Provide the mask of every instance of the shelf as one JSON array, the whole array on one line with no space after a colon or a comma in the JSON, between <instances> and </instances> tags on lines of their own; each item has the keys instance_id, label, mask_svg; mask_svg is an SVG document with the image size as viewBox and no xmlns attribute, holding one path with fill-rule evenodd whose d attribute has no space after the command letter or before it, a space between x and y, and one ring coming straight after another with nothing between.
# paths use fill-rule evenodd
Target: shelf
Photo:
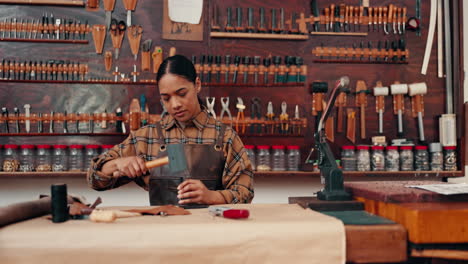
<instances>
[{"instance_id":1,"label":"shelf","mask_svg":"<svg viewBox=\"0 0 468 264\"><path fill-rule=\"evenodd\" d=\"M85 1L81 0L55 0L51 1L41 0L0 0L0 4L5 4L26 5L46 5L63 6L67 6L84 7L85 5Z\"/></svg>"},{"instance_id":2,"label":"shelf","mask_svg":"<svg viewBox=\"0 0 468 264\"><path fill-rule=\"evenodd\" d=\"M215 38L237 38L258 39L263 39L284 40L305 40L309 39L309 35L293 34L282 34L260 33L255 33L223 32L210 32L210 37Z\"/></svg>"},{"instance_id":3,"label":"shelf","mask_svg":"<svg viewBox=\"0 0 468 264\"><path fill-rule=\"evenodd\" d=\"M128 136L128 134L112 132L94 133L84 133L86 132L81 133L77 133L73 132L75 133L0 133L0 136L5 137L22 137L27 136L38 137L59 136L120 136L125 137L123 136Z\"/></svg>"},{"instance_id":4,"label":"shelf","mask_svg":"<svg viewBox=\"0 0 468 264\"><path fill-rule=\"evenodd\" d=\"M249 83L204 83L201 85L208 87L302 87L306 84L301 82L299 83L294 83L288 82L290 83L268 83L264 84L264 83L259 84Z\"/></svg>"},{"instance_id":5,"label":"shelf","mask_svg":"<svg viewBox=\"0 0 468 264\"><path fill-rule=\"evenodd\" d=\"M368 33L366 32L313 32L309 33L312 35L323 36L353 36L364 37L368 35Z\"/></svg>"},{"instance_id":6,"label":"shelf","mask_svg":"<svg viewBox=\"0 0 468 264\"><path fill-rule=\"evenodd\" d=\"M379 176L388 176L391 180L395 180L395 178L403 180L414 179L434 178L453 177L463 177L463 171L443 171L439 172L425 171L415 171L395 172L379 171L377 172L344 172L345 181L347 177L357 176L367 180L372 177ZM83 178L86 176L86 172L12 172L0 172L0 178L19 177L78 177ZM308 177L312 177L316 178L320 176L319 172L303 171L255 171L253 175L260 177L291 177L295 176Z\"/></svg>"},{"instance_id":7,"label":"shelf","mask_svg":"<svg viewBox=\"0 0 468 264\"><path fill-rule=\"evenodd\" d=\"M399 61L395 62L391 61L370 61L366 59L362 60L347 60L329 59L314 59L313 62L316 63L334 63L353 64L408 64L408 61Z\"/></svg>"},{"instance_id":8,"label":"shelf","mask_svg":"<svg viewBox=\"0 0 468 264\"><path fill-rule=\"evenodd\" d=\"M12 80L0 79L0 82L15 83L49 83L70 84L104 84L117 85L121 84L128 85L156 85L156 82L150 81L139 81L135 82L127 81L129 82L117 81L119 82L111 81L99 81L95 80L91 81L74 81L70 80L66 81L62 80Z\"/></svg>"},{"instance_id":9,"label":"shelf","mask_svg":"<svg viewBox=\"0 0 468 264\"><path fill-rule=\"evenodd\" d=\"M53 43L72 44L87 44L90 42L87 40L72 40L52 39L39 39L11 38L0 38L0 41L17 42L25 42L44 43Z\"/></svg>"}]
</instances>

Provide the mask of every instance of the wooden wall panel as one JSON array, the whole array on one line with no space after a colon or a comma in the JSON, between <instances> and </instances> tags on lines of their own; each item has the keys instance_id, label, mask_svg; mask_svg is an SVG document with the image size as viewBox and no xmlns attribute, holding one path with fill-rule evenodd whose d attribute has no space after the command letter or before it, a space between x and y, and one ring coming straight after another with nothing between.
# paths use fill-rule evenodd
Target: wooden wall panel
<instances>
[{"instance_id":1,"label":"wooden wall panel","mask_svg":"<svg viewBox=\"0 0 468 264\"><path fill-rule=\"evenodd\" d=\"M280 104L284 99L288 104L288 114L294 116L294 104L300 104L301 115L308 117L309 125L305 137L245 137L244 142L250 144L301 144L303 156L307 154L313 143L314 119L311 115L311 96L308 91L310 83L317 80L327 81L331 90L335 80L344 75L348 75L351 80L351 90L355 91L356 80L364 80L369 89L373 89L377 81L382 81L385 87L396 81L403 83L427 82L428 92L424 99L426 103L424 120L426 137L429 142L438 141L438 118L445 110L445 80L437 78L437 46L434 42L427 76L420 73L429 21L429 1L422 1L422 36L418 37L414 32L409 31L404 35L410 54L407 65L363 64L322 64L313 62L312 49L322 44L328 46L351 47L353 43L372 41L374 48L379 40L395 40L401 37L391 34L386 36L381 32L370 32L368 37L346 37L312 36L306 41L227 39L214 39L209 37L209 21L210 7L215 5L219 8L221 24L225 24L226 8L231 6L235 18L235 7L243 7L246 18L246 7L254 7L257 16L259 7L265 7L268 21L271 7L284 8L288 16L293 12L304 12L306 16L310 15L309 1L291 0L254 0L205 0L203 13L204 33L204 40L200 42L162 40L162 0L152 1L144 1L140 0L133 15L133 24L142 25L144 30L142 41L151 38L154 46L162 46L166 57L171 46L176 47L178 53L190 57L195 54L199 59L200 54L252 56L302 56L308 68L307 84L303 87L241 87L203 87L202 96L208 95L217 97L215 110L218 114L221 110L219 96L231 96L231 111L234 116L238 112L235 108L236 97L241 96L247 105L245 116L250 116L250 99L256 96L262 99L264 114L268 100L274 101L276 115L280 114ZM85 113L94 112L113 111L120 106L127 113L130 100L144 93L148 99L150 113L161 113L157 88L153 85L54 84L29 84L0 82L0 105L11 109L16 106L22 108L25 103L30 103L34 112L64 111ZM24 43L0 41L0 58L20 60L36 60L61 59L88 63L90 70L90 78L113 78L110 73L104 72L103 55L96 55L91 35L88 35L89 45ZM52 13L57 17L75 18L83 22L87 21L91 24L104 24L104 12L101 0L101 9L96 12L87 11L83 8L68 7L0 5L0 19L19 18L40 18L44 12ZM359 130L356 132L357 144L369 144L371 137L377 135L378 124L374 97L369 94L366 112L367 137L364 141L359 138ZM393 113L392 100L390 96L385 99L385 119L384 132L388 140L396 138L396 117ZM406 137L417 140L417 120L411 116L410 97L405 97L404 129ZM125 36L117 65L121 71L129 73L135 63ZM118 142L122 138L88 137L60 137L61 142ZM408 17L415 15L415 0L371 1L371 5L384 5L393 4L408 7ZM55 142L58 138L29 138L1 137L0 144L15 142ZM330 145L338 158L339 147L349 143L344 134L335 134L335 142ZM126 14L121 0L117 0L113 16L119 20L125 20ZM320 9L332 3L358 5L358 0L347 0L335 2L318 0ZM348 107L354 107L355 96L351 94L348 98ZM154 78L154 74L142 73L139 78L149 79ZM111 39L107 36L104 50L111 49ZM461 92L454 97L461 102ZM140 69L140 57L136 63ZM356 128L359 128L359 115Z\"/></svg>"}]
</instances>

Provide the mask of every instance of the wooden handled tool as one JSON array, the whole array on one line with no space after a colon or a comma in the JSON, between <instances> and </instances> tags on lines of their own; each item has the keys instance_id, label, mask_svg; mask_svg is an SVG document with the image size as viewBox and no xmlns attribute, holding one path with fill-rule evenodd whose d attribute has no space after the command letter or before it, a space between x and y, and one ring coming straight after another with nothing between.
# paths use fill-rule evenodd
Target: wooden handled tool
<instances>
[{"instance_id":1,"label":"wooden handled tool","mask_svg":"<svg viewBox=\"0 0 468 264\"><path fill-rule=\"evenodd\" d=\"M339 94L336 102L337 110L337 132L343 132L344 111L343 111L345 106L346 108L347 100L347 96L345 92Z\"/></svg>"},{"instance_id":2,"label":"wooden handled tool","mask_svg":"<svg viewBox=\"0 0 468 264\"><path fill-rule=\"evenodd\" d=\"M419 134L420 141L425 141L424 128L423 120L424 110L424 106L423 95L427 93L427 86L425 82L421 82L423 83L416 83L408 85L409 89L409 94L412 98L412 108L413 116L418 118L418 122Z\"/></svg>"},{"instance_id":3,"label":"wooden handled tool","mask_svg":"<svg viewBox=\"0 0 468 264\"><path fill-rule=\"evenodd\" d=\"M346 136L354 145L355 141L355 121L356 119L355 114L355 110L350 108L347 108L347 129Z\"/></svg>"},{"instance_id":4,"label":"wooden handled tool","mask_svg":"<svg viewBox=\"0 0 468 264\"><path fill-rule=\"evenodd\" d=\"M394 113L398 116L398 136L401 137L403 136L403 122L402 117L404 109L404 94L408 94L408 88L407 84L400 84L396 82L396 83L391 85L391 93L393 96Z\"/></svg>"},{"instance_id":5,"label":"wooden handled tool","mask_svg":"<svg viewBox=\"0 0 468 264\"><path fill-rule=\"evenodd\" d=\"M365 109L367 105L367 100L366 96L369 91L367 88L365 81L359 80L356 85L356 105L360 107L360 127L361 139L365 139L366 137L365 114Z\"/></svg>"},{"instance_id":6,"label":"wooden handled tool","mask_svg":"<svg viewBox=\"0 0 468 264\"><path fill-rule=\"evenodd\" d=\"M376 112L378 113L379 119L379 128L378 132L379 134L383 134L383 113L385 109L385 99L384 99L389 93L389 89L388 87L384 87L382 86L382 82L378 81L376 85L376 87L374 87L374 95L376 98Z\"/></svg>"},{"instance_id":7,"label":"wooden handled tool","mask_svg":"<svg viewBox=\"0 0 468 264\"><path fill-rule=\"evenodd\" d=\"M89 217L90 220L94 222L107 223L113 222L118 218L125 218L129 217L142 216L142 214L140 213L123 211L119 210L100 210L94 209L91 213Z\"/></svg>"},{"instance_id":8,"label":"wooden handled tool","mask_svg":"<svg viewBox=\"0 0 468 264\"><path fill-rule=\"evenodd\" d=\"M127 26L131 26L132 24L131 16L131 12L135 10L137 2L137 0L123 0L124 6L127 11Z\"/></svg>"}]
</instances>

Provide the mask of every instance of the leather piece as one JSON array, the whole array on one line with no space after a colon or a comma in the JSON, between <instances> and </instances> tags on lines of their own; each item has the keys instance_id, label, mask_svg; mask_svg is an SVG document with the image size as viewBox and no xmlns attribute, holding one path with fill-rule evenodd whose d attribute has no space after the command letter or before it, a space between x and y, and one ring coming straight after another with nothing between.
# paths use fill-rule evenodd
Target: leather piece
<instances>
[{"instance_id":1,"label":"leather piece","mask_svg":"<svg viewBox=\"0 0 468 264\"><path fill-rule=\"evenodd\" d=\"M165 206L151 207L140 209L133 209L125 210L123 211L129 212L140 213L144 215L187 215L191 214L189 211L177 206L171 205L163 205Z\"/></svg>"}]
</instances>

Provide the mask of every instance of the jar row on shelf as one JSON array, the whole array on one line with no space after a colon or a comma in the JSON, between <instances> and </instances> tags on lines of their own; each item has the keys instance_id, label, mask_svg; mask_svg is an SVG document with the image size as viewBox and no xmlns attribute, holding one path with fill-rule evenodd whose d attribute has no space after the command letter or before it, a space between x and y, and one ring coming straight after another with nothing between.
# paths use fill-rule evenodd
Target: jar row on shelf
<instances>
[{"instance_id":1,"label":"jar row on shelf","mask_svg":"<svg viewBox=\"0 0 468 264\"><path fill-rule=\"evenodd\" d=\"M8 144L3 146L0 145L1 152L0 159L1 169L5 172L48 172L53 171L57 172L62 171L86 171L90 166L91 159L102 153L107 152L113 145L37 145L24 144L22 145Z\"/></svg>"},{"instance_id":2,"label":"jar row on shelf","mask_svg":"<svg viewBox=\"0 0 468 264\"><path fill-rule=\"evenodd\" d=\"M252 165L253 170L260 171L299 171L300 169L301 158L300 153L300 147L296 145L290 145L286 146L278 145L271 146L265 145L260 145L256 146L252 145L245 145L245 148Z\"/></svg>"},{"instance_id":3,"label":"jar row on shelf","mask_svg":"<svg viewBox=\"0 0 468 264\"><path fill-rule=\"evenodd\" d=\"M344 171L445 171L457 171L457 157L456 146L446 146L442 147L441 143L435 142L428 145L410 146L369 146L362 145L356 146L343 146L341 153L341 166Z\"/></svg>"}]
</instances>

